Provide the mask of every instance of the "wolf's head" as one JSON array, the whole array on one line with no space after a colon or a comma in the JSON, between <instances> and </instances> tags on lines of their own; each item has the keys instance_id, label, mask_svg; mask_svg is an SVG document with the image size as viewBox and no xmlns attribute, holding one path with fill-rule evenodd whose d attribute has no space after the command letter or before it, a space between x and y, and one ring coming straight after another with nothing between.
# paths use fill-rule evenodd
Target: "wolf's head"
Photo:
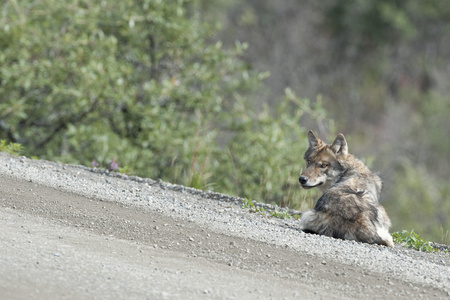
<instances>
[{"instance_id":1,"label":"wolf's head","mask_svg":"<svg viewBox=\"0 0 450 300\"><path fill-rule=\"evenodd\" d=\"M299 181L302 187L306 189L317 187L323 191L327 189L331 184L337 180L340 174L345 170L339 161L348 155L348 149L347 142L343 134L339 134L331 145L326 144L321 140L310 130L308 133L308 138L309 146L305 153L304 158L307 164L306 168L299 177Z\"/></svg>"}]
</instances>

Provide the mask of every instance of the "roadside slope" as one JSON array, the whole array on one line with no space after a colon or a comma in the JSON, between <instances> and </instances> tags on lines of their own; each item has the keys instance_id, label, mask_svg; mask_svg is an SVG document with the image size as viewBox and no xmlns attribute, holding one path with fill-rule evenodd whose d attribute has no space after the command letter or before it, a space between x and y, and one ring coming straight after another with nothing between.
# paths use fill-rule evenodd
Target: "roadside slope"
<instances>
[{"instance_id":1,"label":"roadside slope","mask_svg":"<svg viewBox=\"0 0 450 300\"><path fill-rule=\"evenodd\" d=\"M422 297L439 299L449 296L450 272L448 255L419 253L398 247L393 249L305 234L298 230L296 220L281 220L250 213L240 208L239 200L223 195L203 192L141 178L94 173L83 167L62 165L45 161L37 161L0 154L0 218L2 225L0 250L3 254L0 265L0 293L12 299L37 298L148 298L165 299L230 298L243 299L266 298L280 299L297 297L341 299L350 298L401 298Z\"/></svg>"}]
</instances>

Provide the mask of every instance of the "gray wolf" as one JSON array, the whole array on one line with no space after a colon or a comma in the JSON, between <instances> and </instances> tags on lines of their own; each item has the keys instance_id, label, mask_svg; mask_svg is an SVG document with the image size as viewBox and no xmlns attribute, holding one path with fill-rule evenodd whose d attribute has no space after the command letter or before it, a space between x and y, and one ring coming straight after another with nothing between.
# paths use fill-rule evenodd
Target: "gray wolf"
<instances>
[{"instance_id":1,"label":"gray wolf","mask_svg":"<svg viewBox=\"0 0 450 300\"><path fill-rule=\"evenodd\" d=\"M348 152L348 145L344 135L339 134L331 145L326 144L310 130L308 136L309 145L304 155L306 163L306 168L301 174L299 181L303 188L308 189L317 187L324 193L318 200L314 208L302 214L301 219L301 229L308 233L314 233L332 237L388 246L393 248L393 240L389 232L391 222L385 210L379 203L382 184L381 179L375 174L360 160Z\"/></svg>"}]
</instances>

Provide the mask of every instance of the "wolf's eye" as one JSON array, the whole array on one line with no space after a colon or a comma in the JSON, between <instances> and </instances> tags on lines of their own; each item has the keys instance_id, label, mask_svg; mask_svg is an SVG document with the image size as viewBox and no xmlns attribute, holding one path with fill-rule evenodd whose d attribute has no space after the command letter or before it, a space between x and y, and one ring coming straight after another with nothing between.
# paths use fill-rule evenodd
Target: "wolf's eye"
<instances>
[{"instance_id":1,"label":"wolf's eye","mask_svg":"<svg viewBox=\"0 0 450 300\"><path fill-rule=\"evenodd\" d=\"M329 164L327 163L321 163L320 166L322 168L327 168Z\"/></svg>"}]
</instances>

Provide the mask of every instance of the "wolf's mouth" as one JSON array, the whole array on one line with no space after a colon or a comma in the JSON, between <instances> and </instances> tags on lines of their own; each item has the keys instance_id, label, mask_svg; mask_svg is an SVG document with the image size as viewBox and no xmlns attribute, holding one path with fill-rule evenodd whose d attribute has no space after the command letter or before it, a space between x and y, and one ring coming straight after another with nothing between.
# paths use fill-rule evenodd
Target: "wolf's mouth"
<instances>
[{"instance_id":1,"label":"wolf's mouth","mask_svg":"<svg viewBox=\"0 0 450 300\"><path fill-rule=\"evenodd\" d=\"M321 182L315 185L310 185L306 184L300 185L305 189L309 189L317 187L323 184L323 182Z\"/></svg>"}]
</instances>

